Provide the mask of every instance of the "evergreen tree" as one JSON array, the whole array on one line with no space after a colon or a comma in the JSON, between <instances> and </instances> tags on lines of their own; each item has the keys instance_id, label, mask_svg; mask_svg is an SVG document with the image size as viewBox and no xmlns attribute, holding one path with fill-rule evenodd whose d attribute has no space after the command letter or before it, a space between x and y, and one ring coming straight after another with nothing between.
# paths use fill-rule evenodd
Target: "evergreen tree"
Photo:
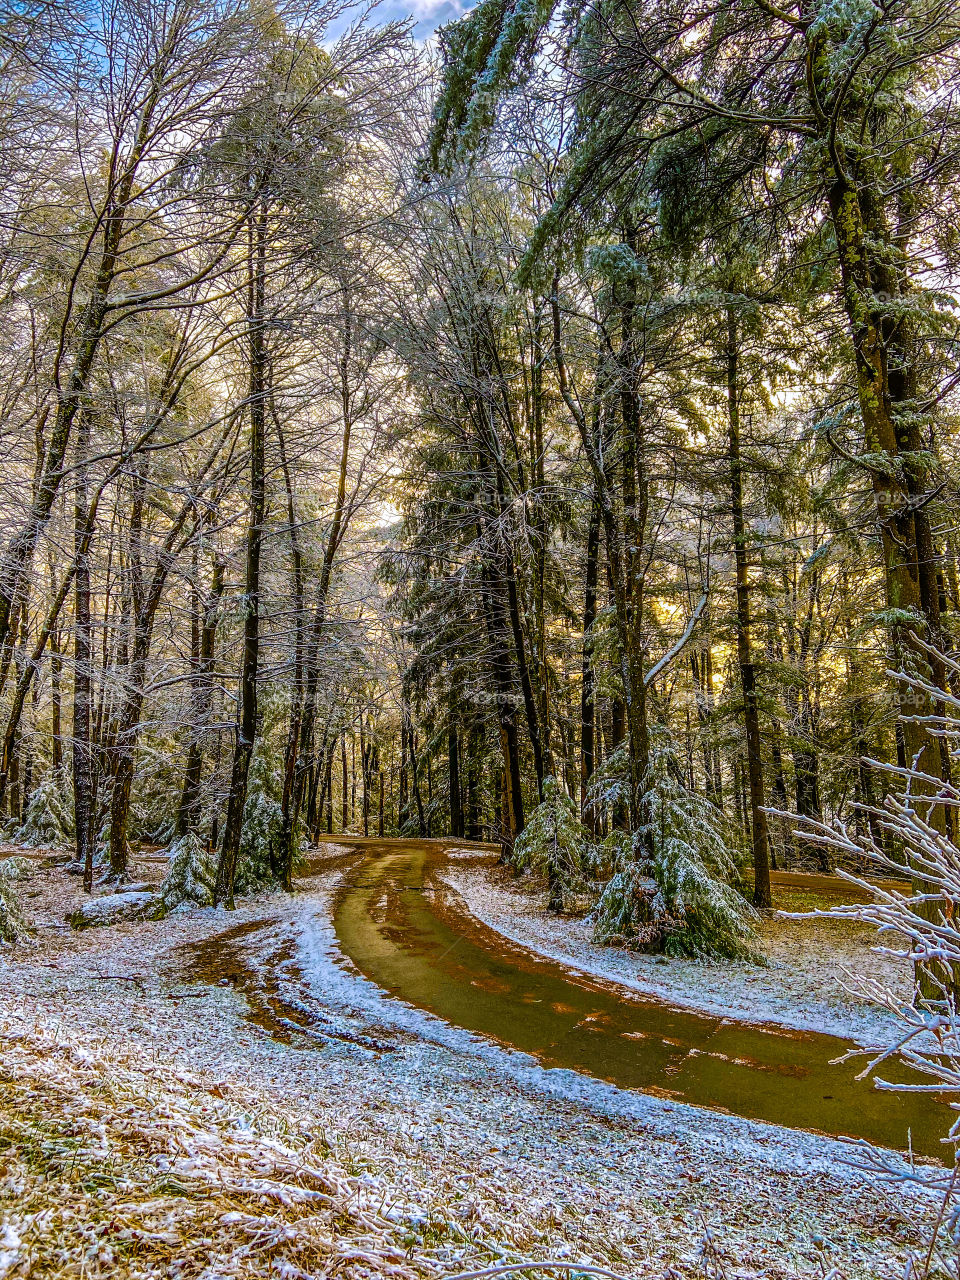
<instances>
[{"instance_id":1,"label":"evergreen tree","mask_svg":"<svg viewBox=\"0 0 960 1280\"><path fill-rule=\"evenodd\" d=\"M514 846L513 863L518 870L530 868L546 877L549 892L548 909L558 913L564 910L567 896L588 888L594 858L588 830L580 820L577 804L564 793L555 779L547 778L544 787L544 799L530 815L526 825Z\"/></svg>"}]
</instances>

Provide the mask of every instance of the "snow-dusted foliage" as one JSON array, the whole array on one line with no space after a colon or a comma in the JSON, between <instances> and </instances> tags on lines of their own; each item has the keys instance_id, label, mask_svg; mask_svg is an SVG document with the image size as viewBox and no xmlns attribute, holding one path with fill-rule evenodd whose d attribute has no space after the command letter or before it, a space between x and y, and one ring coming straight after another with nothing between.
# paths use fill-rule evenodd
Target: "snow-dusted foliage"
<instances>
[{"instance_id":1,"label":"snow-dusted foliage","mask_svg":"<svg viewBox=\"0 0 960 1280\"><path fill-rule=\"evenodd\" d=\"M567 895L587 888L586 877L591 864L592 851L589 833L581 821L574 801L566 795L553 777L544 781L544 800L531 814L523 831L514 843L513 864L519 869L530 868L547 876L551 891L551 906L562 910Z\"/></svg>"},{"instance_id":2,"label":"snow-dusted foliage","mask_svg":"<svg viewBox=\"0 0 960 1280\"><path fill-rule=\"evenodd\" d=\"M15 883L25 878L28 869L26 861L19 858L9 858L0 861L0 942L15 942L26 936L26 927L17 897Z\"/></svg>"},{"instance_id":3,"label":"snow-dusted foliage","mask_svg":"<svg viewBox=\"0 0 960 1280\"><path fill-rule=\"evenodd\" d=\"M604 758L589 780L588 802L599 811L615 812L617 808L627 806L629 801L629 762L626 745L622 743Z\"/></svg>"},{"instance_id":4,"label":"snow-dusted foliage","mask_svg":"<svg viewBox=\"0 0 960 1280\"><path fill-rule=\"evenodd\" d=\"M882 808L868 810L876 820L876 836L883 832L889 841L889 851L875 838L870 828L858 831L856 822L836 819L830 824L790 815L798 838L828 852L835 861L865 865L873 876L884 877L880 883L841 870L837 873L864 892L871 900L808 913L794 913L791 918L810 916L858 921L873 926L882 942L877 952L910 960L920 978L911 1002L899 999L881 983L856 976L857 991L894 1013L906 1030L894 1051L913 1067L947 1086L960 1099L960 848L935 819L935 809L960 808L960 785L926 775L915 766L904 768L870 759L868 765L888 778L890 789ZM935 693L955 719L935 717L956 766L960 761L960 699L944 689ZM901 674L900 681L913 688L929 688L923 681ZM948 670L960 676L960 664L940 655ZM892 1050L872 1060L864 1074L892 1054ZM960 1117L951 1131L960 1140ZM913 881L902 879L908 867ZM894 887L893 880L900 880L904 888Z\"/></svg>"},{"instance_id":5,"label":"snow-dusted foliage","mask_svg":"<svg viewBox=\"0 0 960 1280\"><path fill-rule=\"evenodd\" d=\"M32 792L22 824L14 834L14 842L29 847L63 847L71 844L74 837L71 780L64 769L49 769Z\"/></svg>"},{"instance_id":6,"label":"snow-dusted foliage","mask_svg":"<svg viewBox=\"0 0 960 1280\"><path fill-rule=\"evenodd\" d=\"M851 1051L847 1056L867 1058L861 1077L872 1076L880 1088L896 1090L926 1088L960 1109L960 848L944 829L944 807L960 810L960 785L923 773L915 764L904 768L869 759L868 767L886 775L890 789L882 808L868 808L876 827L858 830L856 821L826 823L790 815L798 838L829 854L835 861L866 865L873 876L886 878L880 883L842 871L838 873L860 889L869 900L805 914L868 924L876 930L875 952L911 961L917 978L911 999L902 998L879 979L848 973L851 990L892 1013L900 1025L894 1042ZM930 1260L935 1257L945 1274L956 1274L960 1241L960 1188L949 1144L960 1144L960 1114L948 1132L942 1165L912 1166L906 1175L896 1160L878 1151L866 1150L866 1161L889 1180L923 1184L943 1197L942 1231L932 1239L925 1274L930 1274ZM946 716L928 716L925 721L948 744L955 768L960 764L960 698L917 677L901 674L898 679L911 690L931 694L946 707ZM883 1063L899 1058L930 1083L905 1085L883 1079ZM960 665L942 653L937 655L952 678L960 676ZM878 842L883 831L895 856ZM913 882L901 879L909 866ZM902 882L902 889L891 883L893 876Z\"/></svg>"},{"instance_id":7,"label":"snow-dusted foliage","mask_svg":"<svg viewBox=\"0 0 960 1280\"><path fill-rule=\"evenodd\" d=\"M742 957L751 955L753 909L731 884L737 869L722 828L722 816L710 802L685 787L670 744L661 734L651 744L650 762L639 803L641 826L633 833L614 830L601 847L613 870L595 911L595 935L599 941L693 957ZM596 792L619 799L625 791L625 760L610 759L602 776L597 777Z\"/></svg>"},{"instance_id":8,"label":"snow-dusted foliage","mask_svg":"<svg viewBox=\"0 0 960 1280\"><path fill-rule=\"evenodd\" d=\"M621 243L594 245L588 252L587 259L590 269L605 280L615 283L633 282L644 275L644 265L630 245Z\"/></svg>"},{"instance_id":9,"label":"snow-dusted foliage","mask_svg":"<svg viewBox=\"0 0 960 1280\"><path fill-rule=\"evenodd\" d=\"M136 782L131 796L130 826L132 835L139 839L162 845L167 843L173 838L176 806L180 791L179 758L178 744L172 737L160 736L151 741L140 741Z\"/></svg>"},{"instance_id":10,"label":"snow-dusted foliage","mask_svg":"<svg viewBox=\"0 0 960 1280\"><path fill-rule=\"evenodd\" d=\"M261 693L259 700L261 723L249 770L235 881L235 892L240 895L253 893L267 885L279 882L284 861L282 796L283 788L283 741L289 708L288 690L268 686ZM298 862L302 844L302 831L294 831L294 867Z\"/></svg>"},{"instance_id":11,"label":"snow-dusted foliage","mask_svg":"<svg viewBox=\"0 0 960 1280\"><path fill-rule=\"evenodd\" d=\"M165 915L181 907L194 905L207 906L212 904L216 870L216 855L208 849L204 840L194 831L189 831L174 842L168 850L170 857L167 873L160 887L161 910Z\"/></svg>"},{"instance_id":12,"label":"snow-dusted foliage","mask_svg":"<svg viewBox=\"0 0 960 1280\"><path fill-rule=\"evenodd\" d=\"M269 742L260 739L251 761L248 782L248 790L244 811L235 886L236 892L241 895L251 893L275 880L282 823L282 814L279 798L282 786L278 759L270 749Z\"/></svg>"}]
</instances>

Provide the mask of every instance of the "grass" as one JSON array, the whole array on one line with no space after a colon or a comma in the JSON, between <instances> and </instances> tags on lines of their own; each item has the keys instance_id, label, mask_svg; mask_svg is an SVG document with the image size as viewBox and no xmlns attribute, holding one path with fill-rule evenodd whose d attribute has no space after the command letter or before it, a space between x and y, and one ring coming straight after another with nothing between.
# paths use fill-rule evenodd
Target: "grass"
<instances>
[{"instance_id":1,"label":"grass","mask_svg":"<svg viewBox=\"0 0 960 1280\"><path fill-rule=\"evenodd\" d=\"M344 1277L379 1275L408 1279L437 1272L427 1259L416 1263L408 1255L401 1227L382 1216L363 1183L314 1150L309 1137L282 1136L283 1117L250 1114L250 1099L165 1070L139 1067L132 1061L100 1062L61 1034L53 1037L35 1031L0 1041L0 1241L4 1226L19 1239L17 1263L9 1275L107 1277L197 1277L213 1265L219 1277L256 1277L278 1268L289 1276L323 1274L333 1269Z\"/></svg>"},{"instance_id":2,"label":"grass","mask_svg":"<svg viewBox=\"0 0 960 1280\"><path fill-rule=\"evenodd\" d=\"M849 894L839 893L804 887L784 886L776 886L773 893L773 909L794 912L807 912L819 910L827 910L844 902L856 901L858 896L851 885Z\"/></svg>"},{"instance_id":3,"label":"grass","mask_svg":"<svg viewBox=\"0 0 960 1280\"><path fill-rule=\"evenodd\" d=\"M242 1085L207 1079L124 1042L102 1047L60 1023L42 1024L35 1008L18 1019L11 1009L0 1012L0 1275L5 1277L155 1280L244 1280L276 1274L288 1279L419 1280L540 1254L557 1239L544 1222L521 1211L502 1222L492 1203L453 1207L458 1182L422 1202L399 1170L331 1148L315 1117L276 1109Z\"/></svg>"}]
</instances>

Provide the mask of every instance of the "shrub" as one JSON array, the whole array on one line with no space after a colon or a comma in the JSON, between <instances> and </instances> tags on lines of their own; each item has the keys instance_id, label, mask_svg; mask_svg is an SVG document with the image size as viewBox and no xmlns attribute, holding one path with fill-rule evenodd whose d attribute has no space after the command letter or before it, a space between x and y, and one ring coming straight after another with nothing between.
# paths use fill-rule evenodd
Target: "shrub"
<instances>
[{"instance_id":1,"label":"shrub","mask_svg":"<svg viewBox=\"0 0 960 1280\"><path fill-rule=\"evenodd\" d=\"M960 786L925 774L913 763L904 768L868 759L863 763L886 776L890 789L882 808L860 806L860 813L874 818L870 825L836 820L830 823L788 815L798 837L835 861L867 866L876 876L891 877L881 884L840 870L839 874L863 892L869 900L808 913L781 913L790 918L816 917L860 922L875 929L876 951L912 963L914 970L913 991L905 998L880 979L849 973L851 989L892 1014L898 1025L889 1043L850 1050L846 1058L866 1057L860 1079L871 1075L879 1088L893 1091L921 1089L936 1093L956 1111L960 1105L960 846L932 820L934 804L960 810ZM960 1122L957 1118L946 1135L943 1165L904 1164L895 1155L860 1144L866 1166L893 1184L919 1184L943 1199L925 1258L908 1267L910 1275L957 1274L960 1263L960 1217L955 1148L960 1139ZM945 705L947 714L928 716L925 721L947 745L955 767L960 761L960 699L947 689L936 689L922 679L901 673L898 679L909 688L929 693ZM884 1063L898 1058L929 1083L902 1083L883 1079ZM914 637L916 644L941 659L952 678L960 677L960 664ZM914 883L902 880L908 866ZM902 888L890 881L901 878Z\"/></svg>"},{"instance_id":2,"label":"shrub","mask_svg":"<svg viewBox=\"0 0 960 1280\"><path fill-rule=\"evenodd\" d=\"M28 933L14 886L17 881L25 879L28 872L28 864L21 858L8 858L0 862L0 942L12 943L22 940Z\"/></svg>"},{"instance_id":3,"label":"shrub","mask_svg":"<svg viewBox=\"0 0 960 1280\"><path fill-rule=\"evenodd\" d=\"M74 825L71 783L65 770L61 769L50 769L36 786L30 798L22 824L13 835L17 843L30 847L61 847L72 844L74 837Z\"/></svg>"}]
</instances>

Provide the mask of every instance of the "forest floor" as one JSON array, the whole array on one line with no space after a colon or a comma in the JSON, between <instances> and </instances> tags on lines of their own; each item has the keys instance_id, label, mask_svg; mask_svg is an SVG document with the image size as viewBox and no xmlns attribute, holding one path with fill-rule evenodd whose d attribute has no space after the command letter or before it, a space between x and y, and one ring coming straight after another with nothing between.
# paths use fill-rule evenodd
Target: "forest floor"
<instances>
[{"instance_id":1,"label":"forest floor","mask_svg":"<svg viewBox=\"0 0 960 1280\"><path fill-rule=\"evenodd\" d=\"M63 919L83 898L77 878L38 858L21 892L34 935L0 955L0 1276L154 1277L452 1276L526 1258L597 1264L631 1277L822 1277L881 1280L903 1276L908 1254L921 1248L932 1209L903 1191L870 1182L842 1143L615 1088L566 1071L544 1069L526 1057L469 1035L385 996L337 953L329 905L344 865L343 849L329 845L291 898L274 893L243 901L235 913L210 909L74 932ZM456 877L477 911L539 936L538 909L507 884L494 882L481 903L482 867ZM583 924L564 922L570 959L584 969ZM145 858L133 868L138 880L159 881L164 862ZM618 979L637 985L639 957L629 956Z\"/></svg>"}]
</instances>

